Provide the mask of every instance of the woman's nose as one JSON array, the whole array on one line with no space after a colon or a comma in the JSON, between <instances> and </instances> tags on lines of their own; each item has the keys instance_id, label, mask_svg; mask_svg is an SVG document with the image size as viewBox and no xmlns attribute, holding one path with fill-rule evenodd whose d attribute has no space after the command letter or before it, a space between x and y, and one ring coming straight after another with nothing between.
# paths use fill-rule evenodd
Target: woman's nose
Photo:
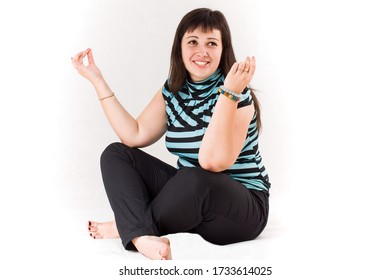
<instances>
[{"instance_id":1,"label":"woman's nose","mask_svg":"<svg viewBox=\"0 0 390 280\"><path fill-rule=\"evenodd\" d=\"M198 53L199 56L202 57L207 57L208 55L207 49L205 47L201 46L199 46Z\"/></svg>"}]
</instances>

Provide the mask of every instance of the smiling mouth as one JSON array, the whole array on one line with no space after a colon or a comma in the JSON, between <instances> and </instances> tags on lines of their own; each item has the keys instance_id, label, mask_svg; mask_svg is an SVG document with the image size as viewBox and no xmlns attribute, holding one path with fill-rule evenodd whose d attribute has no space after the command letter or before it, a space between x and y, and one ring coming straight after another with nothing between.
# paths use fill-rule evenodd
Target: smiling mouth
<instances>
[{"instance_id":1,"label":"smiling mouth","mask_svg":"<svg viewBox=\"0 0 390 280\"><path fill-rule=\"evenodd\" d=\"M194 63L200 66L204 66L208 64L210 62L202 61L193 61Z\"/></svg>"}]
</instances>

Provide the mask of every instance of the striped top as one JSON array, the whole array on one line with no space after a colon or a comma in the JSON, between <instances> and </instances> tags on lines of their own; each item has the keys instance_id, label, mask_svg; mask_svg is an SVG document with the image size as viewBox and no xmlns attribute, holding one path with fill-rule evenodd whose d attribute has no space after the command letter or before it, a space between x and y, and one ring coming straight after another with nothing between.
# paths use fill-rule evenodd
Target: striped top
<instances>
[{"instance_id":1,"label":"striped top","mask_svg":"<svg viewBox=\"0 0 390 280\"><path fill-rule=\"evenodd\" d=\"M164 84L162 91L166 106L167 119L166 148L173 154L178 156L177 166L179 169L185 167L199 167L198 157L200 145L213 113L215 105L220 95L218 92L219 87L223 85L224 81L224 77L219 68L214 74L205 80L198 82L187 81L178 93L174 94L169 91L168 80ZM228 174L234 179L246 186L247 188L260 190L268 193L270 185L267 172L262 163L262 159L258 149L258 133L256 121L256 114L254 114L249 126L245 142L241 151L235 163L231 167L221 172ZM244 107L252 104L252 99L249 88L247 88L243 91L243 95L238 104L238 108Z\"/></svg>"}]
</instances>

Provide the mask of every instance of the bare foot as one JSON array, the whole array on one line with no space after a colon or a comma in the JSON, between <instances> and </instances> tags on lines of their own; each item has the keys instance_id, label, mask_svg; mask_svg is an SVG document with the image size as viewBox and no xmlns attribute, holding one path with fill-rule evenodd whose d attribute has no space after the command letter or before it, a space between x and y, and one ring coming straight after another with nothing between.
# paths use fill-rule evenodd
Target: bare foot
<instances>
[{"instance_id":1,"label":"bare foot","mask_svg":"<svg viewBox=\"0 0 390 280\"><path fill-rule=\"evenodd\" d=\"M88 230L90 234L91 237L95 239L104 239L115 238L119 238L119 234L116 225L115 221L113 219L113 221L101 223L92 221L88 221Z\"/></svg>"},{"instance_id":2,"label":"bare foot","mask_svg":"<svg viewBox=\"0 0 390 280\"><path fill-rule=\"evenodd\" d=\"M172 260L172 258L169 239L164 237L150 236L146 236L135 237L132 241L137 250L145 256L151 259L156 260Z\"/></svg>"}]
</instances>

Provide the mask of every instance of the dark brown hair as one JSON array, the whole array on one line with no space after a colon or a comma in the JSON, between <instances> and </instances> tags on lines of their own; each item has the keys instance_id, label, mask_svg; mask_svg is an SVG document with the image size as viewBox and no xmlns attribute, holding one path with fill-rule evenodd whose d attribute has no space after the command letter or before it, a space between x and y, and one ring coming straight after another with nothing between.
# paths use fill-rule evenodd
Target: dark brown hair
<instances>
[{"instance_id":1,"label":"dark brown hair","mask_svg":"<svg viewBox=\"0 0 390 280\"><path fill-rule=\"evenodd\" d=\"M191 32L198 28L199 28L204 32L212 31L214 29L221 31L222 45L222 53L219 67L225 77L226 77L232 66L236 61L232 45L231 35L229 27L225 17L220 11L214 11L207 8L200 8L191 11L184 16L180 22L177 28L174 39L171 54L169 77L169 90L175 94L181 89L189 75L185 67L182 57L181 42L183 37L186 32ZM251 95L253 99L256 113L257 113L257 126L260 131L261 126L260 109L258 100L252 88L251 91Z\"/></svg>"}]
</instances>

